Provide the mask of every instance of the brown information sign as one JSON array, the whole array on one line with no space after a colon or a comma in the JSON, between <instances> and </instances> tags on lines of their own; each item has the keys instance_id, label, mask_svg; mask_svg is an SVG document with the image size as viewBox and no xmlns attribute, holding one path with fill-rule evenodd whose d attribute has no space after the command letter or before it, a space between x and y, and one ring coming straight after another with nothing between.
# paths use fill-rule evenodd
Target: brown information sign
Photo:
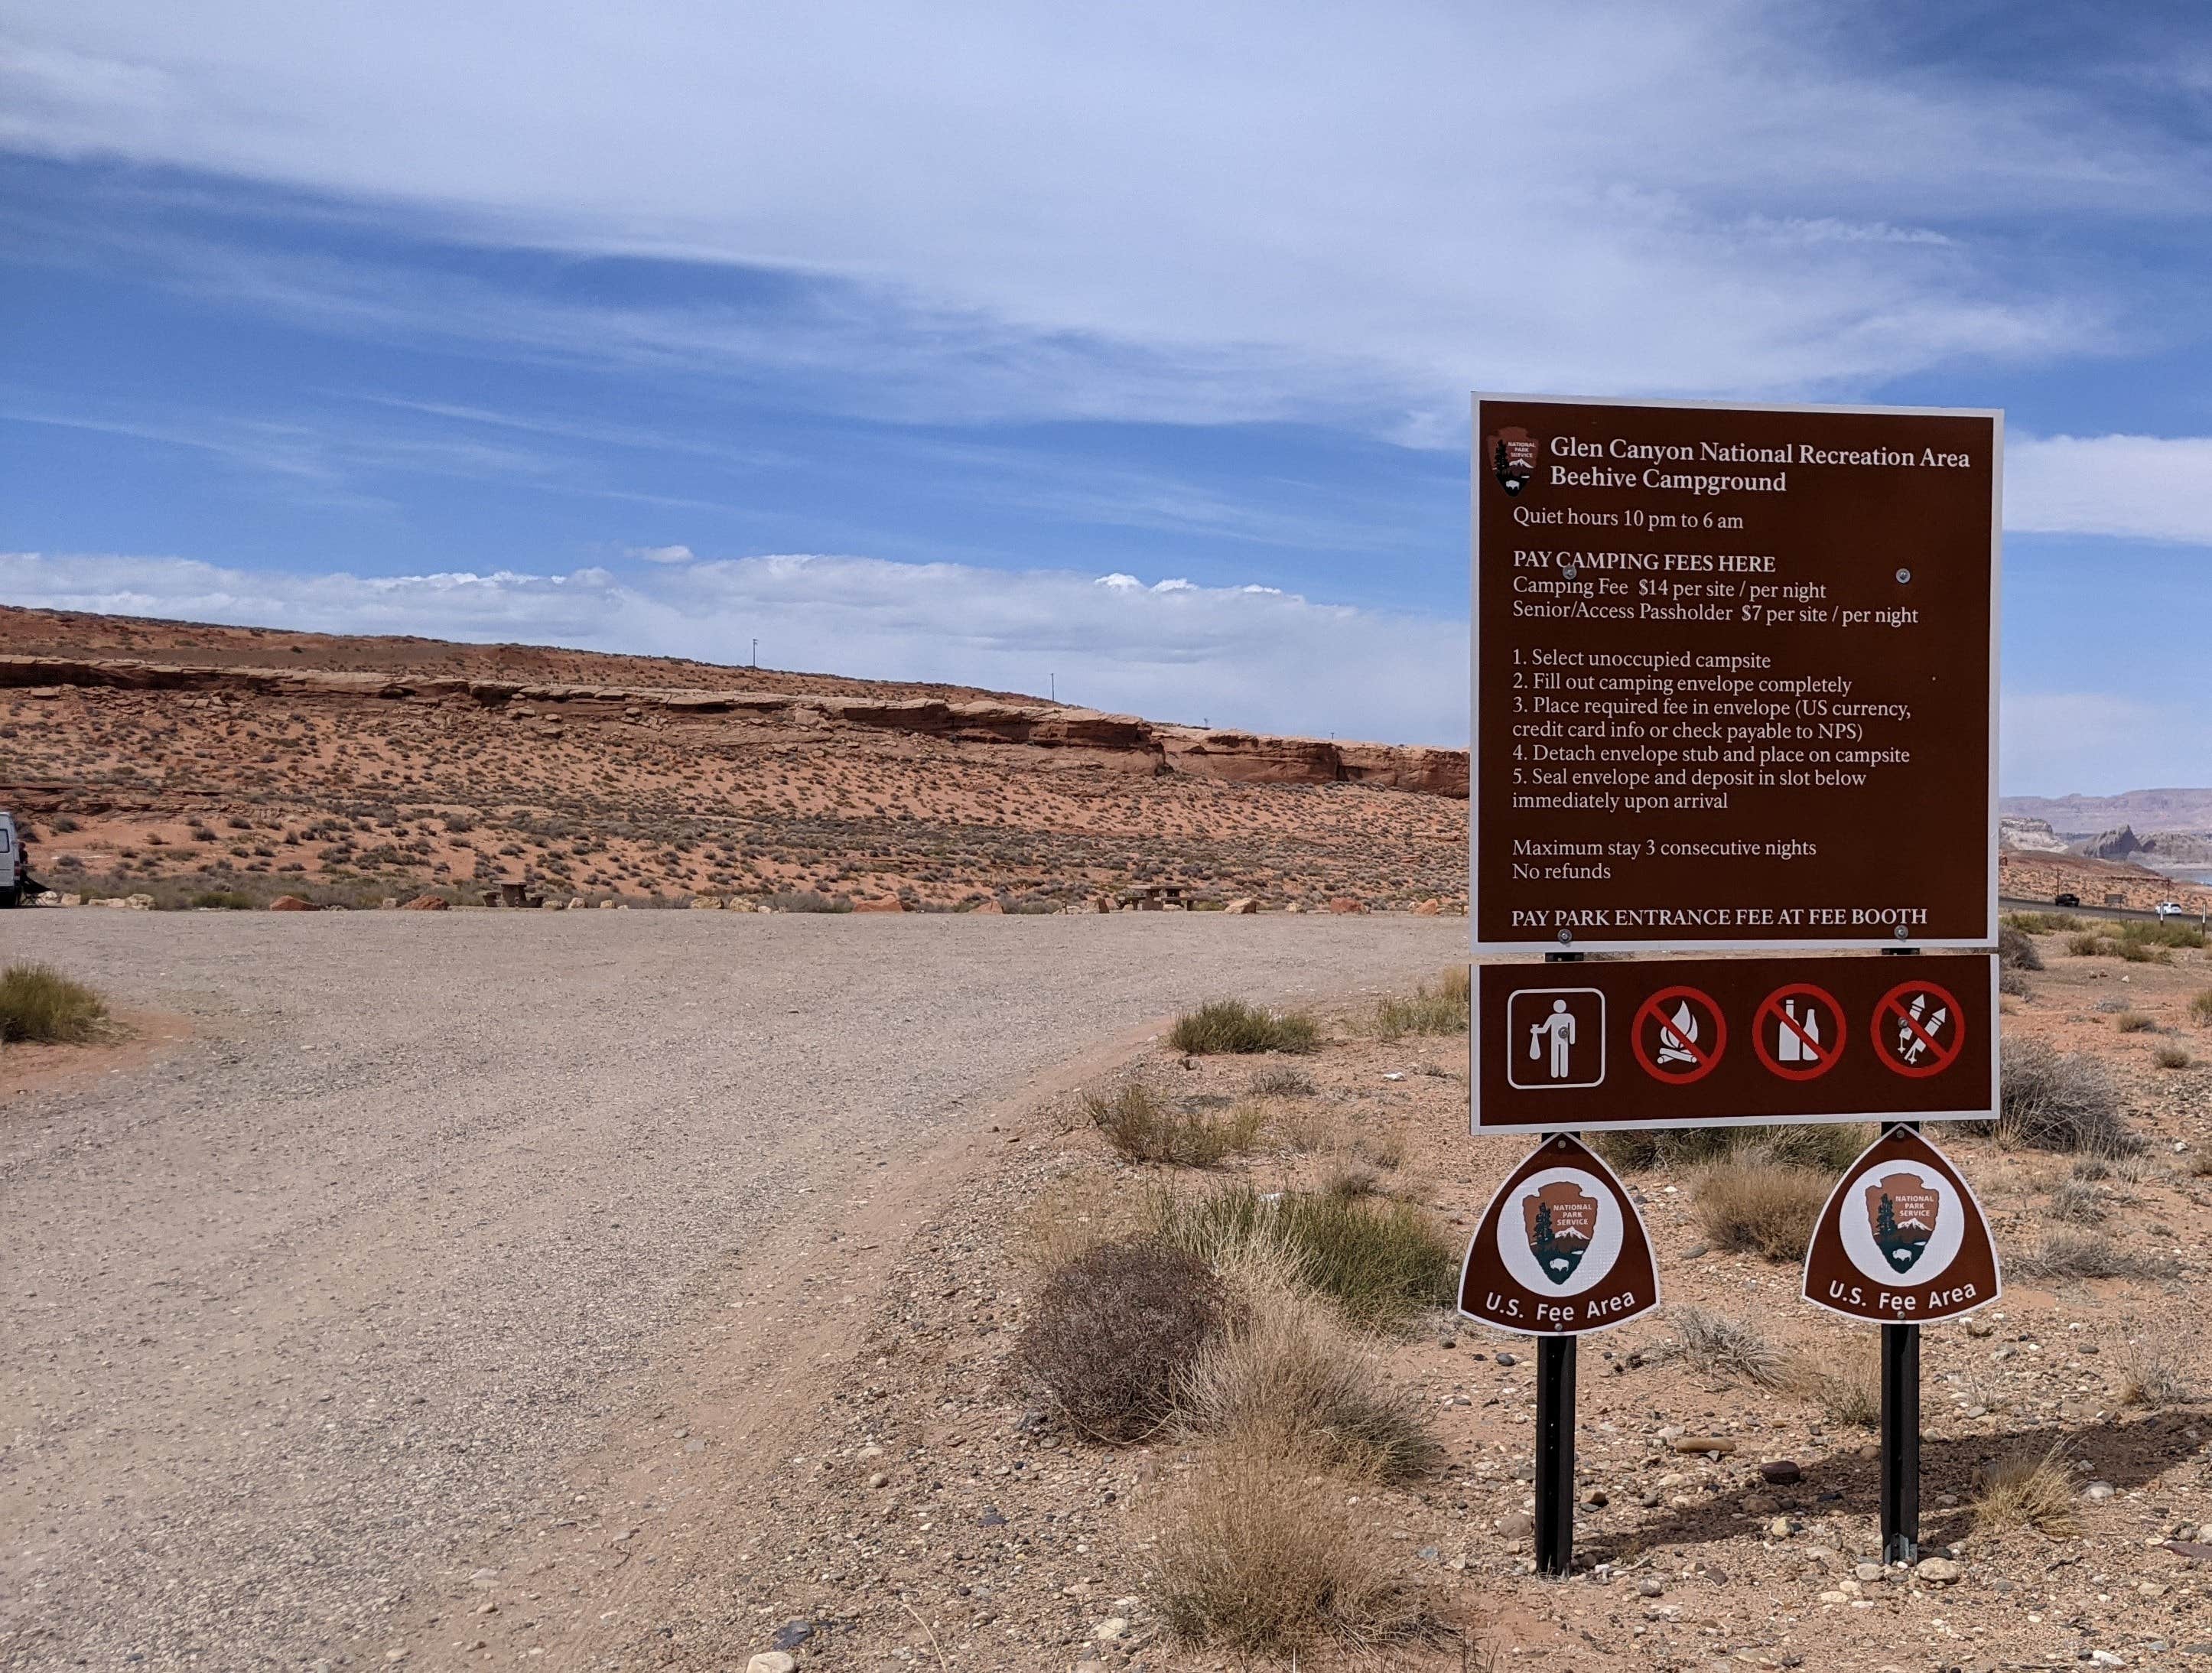
<instances>
[{"instance_id":1,"label":"brown information sign","mask_svg":"<svg viewBox=\"0 0 2212 1673\"><path fill-rule=\"evenodd\" d=\"M1475 405L1471 914L1479 951L1984 945L1995 939L1995 639L2002 414L1987 411L1639 404L1478 395Z\"/></svg>"},{"instance_id":2,"label":"brown information sign","mask_svg":"<svg viewBox=\"0 0 2212 1673\"><path fill-rule=\"evenodd\" d=\"M1656 961L1480 964L1470 1036L1474 1131L1483 1133L1639 1129L1874 1118L1989 1118L1996 1109L1996 960L1992 954L1930 953L1911 958L1704 957Z\"/></svg>"},{"instance_id":3,"label":"brown information sign","mask_svg":"<svg viewBox=\"0 0 2212 1673\"><path fill-rule=\"evenodd\" d=\"M1854 1162L1823 1210L1806 1257L1803 1294L1808 1300L1845 1317L1887 1323L1923 1323L1956 1317L1997 1299L2002 1290L1997 1255L1985 1216L1972 1191L1947 1158L1917 1134L1900 1125L1889 1130Z\"/></svg>"},{"instance_id":4,"label":"brown information sign","mask_svg":"<svg viewBox=\"0 0 2212 1673\"><path fill-rule=\"evenodd\" d=\"M1557 1135L1547 1141L1520 1165L1492 1201L1469 1243L1460 1283L1459 1311L1503 1329L1540 1335L1572 1335L1607 1329L1650 1311L1659 1305L1656 1264L1646 1230L1627 1191L1598 1158L1571 1136Z\"/></svg>"}]
</instances>

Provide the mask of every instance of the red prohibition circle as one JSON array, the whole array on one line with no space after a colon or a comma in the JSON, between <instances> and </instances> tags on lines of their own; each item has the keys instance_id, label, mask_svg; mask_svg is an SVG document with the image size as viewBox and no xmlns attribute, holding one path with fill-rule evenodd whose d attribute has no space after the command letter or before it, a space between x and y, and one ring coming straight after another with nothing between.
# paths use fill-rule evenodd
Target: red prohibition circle
<instances>
[{"instance_id":1,"label":"red prohibition circle","mask_svg":"<svg viewBox=\"0 0 2212 1673\"><path fill-rule=\"evenodd\" d=\"M1690 986L1671 986L1652 995L1639 1007L1631 1027L1631 1043L1635 1054L1646 1072L1666 1085L1686 1086L1705 1078L1718 1064L1727 1044L1727 1028L1724 1016L1717 1002L1706 993ZM1660 1013L1659 1007L1668 1000L1687 1000L1702 1006L1712 1019L1714 1028L1711 1051L1700 1052L1696 1045L1686 1040L1682 1045L1698 1060L1695 1067L1683 1074L1658 1068L1647 1049L1642 1031L1647 1018L1670 1030L1673 1024Z\"/></svg>"},{"instance_id":2,"label":"red prohibition circle","mask_svg":"<svg viewBox=\"0 0 2212 1673\"><path fill-rule=\"evenodd\" d=\"M1956 998L1942 987L1924 981L1899 983L1883 996L1875 1007L1871 1028L1875 1055L1887 1068L1908 1078L1924 1079L1941 1073L1956 1062L1966 1039L1966 1019ZM1943 1003L1955 1025L1954 1037L1948 1052L1935 1043L1913 1022L1899 998L1909 993L1924 993ZM1909 1066L1899 1060L1887 1042L1886 1022L1892 1013L1906 1022L1929 1048L1932 1059L1923 1066Z\"/></svg>"},{"instance_id":3,"label":"red prohibition circle","mask_svg":"<svg viewBox=\"0 0 2212 1673\"><path fill-rule=\"evenodd\" d=\"M1831 993L1810 983L1796 983L1778 989L1761 1003L1753 1019L1753 1043L1761 1062L1778 1077L1797 1082L1810 1081L1827 1074L1841 1057L1848 1033L1846 1012ZM1765 1020L1771 1015L1785 1030L1794 1027L1781 1002L1790 997L1808 997L1826 1006L1835 1023L1831 1043L1822 1049L1806 1040L1806 1048L1817 1053L1817 1060L1809 1068L1784 1065L1768 1048L1765 1033Z\"/></svg>"}]
</instances>

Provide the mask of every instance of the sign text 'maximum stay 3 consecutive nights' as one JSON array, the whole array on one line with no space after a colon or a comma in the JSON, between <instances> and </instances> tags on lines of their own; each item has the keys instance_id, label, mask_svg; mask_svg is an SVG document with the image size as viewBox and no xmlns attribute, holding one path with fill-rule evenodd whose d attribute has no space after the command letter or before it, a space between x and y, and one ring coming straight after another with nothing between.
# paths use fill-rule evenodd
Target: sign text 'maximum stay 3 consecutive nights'
<instances>
[{"instance_id":1,"label":"sign text 'maximum stay 3 consecutive nights'","mask_svg":"<svg viewBox=\"0 0 2212 1673\"><path fill-rule=\"evenodd\" d=\"M1997 415L1984 413L1642 405L1488 396L1477 400L1473 904L1479 947L1971 945L1993 934L1992 696Z\"/></svg>"}]
</instances>

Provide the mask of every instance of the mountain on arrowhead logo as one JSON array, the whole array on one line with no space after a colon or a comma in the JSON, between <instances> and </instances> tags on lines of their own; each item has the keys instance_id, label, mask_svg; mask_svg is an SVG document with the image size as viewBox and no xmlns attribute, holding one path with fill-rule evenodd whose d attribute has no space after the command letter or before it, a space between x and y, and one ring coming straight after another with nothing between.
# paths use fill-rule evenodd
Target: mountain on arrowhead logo
<instances>
[{"instance_id":1,"label":"mountain on arrowhead logo","mask_svg":"<svg viewBox=\"0 0 2212 1673\"><path fill-rule=\"evenodd\" d=\"M1491 467L1498 484L1509 496L1517 496L1534 477L1538 467L1538 445L1524 428L1507 426L1487 438Z\"/></svg>"},{"instance_id":2,"label":"mountain on arrowhead logo","mask_svg":"<svg viewBox=\"0 0 2212 1673\"><path fill-rule=\"evenodd\" d=\"M1941 1210L1941 1195L1913 1172L1895 1172L1886 1176L1866 1187L1865 1207L1875 1243L1893 1271L1900 1275L1909 1271L1919 1261L1935 1232Z\"/></svg>"},{"instance_id":3,"label":"mountain on arrowhead logo","mask_svg":"<svg viewBox=\"0 0 2212 1673\"><path fill-rule=\"evenodd\" d=\"M1522 1199L1522 1208L1529 1249L1544 1276L1555 1285L1563 1285L1572 1277L1595 1238L1598 1220L1599 1202L1571 1180L1558 1180L1542 1186Z\"/></svg>"}]
</instances>

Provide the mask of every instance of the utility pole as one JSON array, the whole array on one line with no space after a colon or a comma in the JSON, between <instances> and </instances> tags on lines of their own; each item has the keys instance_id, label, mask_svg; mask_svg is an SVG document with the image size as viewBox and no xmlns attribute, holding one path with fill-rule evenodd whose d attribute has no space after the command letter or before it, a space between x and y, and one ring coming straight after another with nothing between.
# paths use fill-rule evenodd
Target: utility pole
<instances>
[{"instance_id":1,"label":"utility pole","mask_svg":"<svg viewBox=\"0 0 2212 1673\"><path fill-rule=\"evenodd\" d=\"M1056 673L1048 673L1048 686L1049 700L1056 703Z\"/></svg>"},{"instance_id":2,"label":"utility pole","mask_svg":"<svg viewBox=\"0 0 2212 1673\"><path fill-rule=\"evenodd\" d=\"M757 669L757 652L758 640L756 636L751 639L751 649L750 666Z\"/></svg>"}]
</instances>

